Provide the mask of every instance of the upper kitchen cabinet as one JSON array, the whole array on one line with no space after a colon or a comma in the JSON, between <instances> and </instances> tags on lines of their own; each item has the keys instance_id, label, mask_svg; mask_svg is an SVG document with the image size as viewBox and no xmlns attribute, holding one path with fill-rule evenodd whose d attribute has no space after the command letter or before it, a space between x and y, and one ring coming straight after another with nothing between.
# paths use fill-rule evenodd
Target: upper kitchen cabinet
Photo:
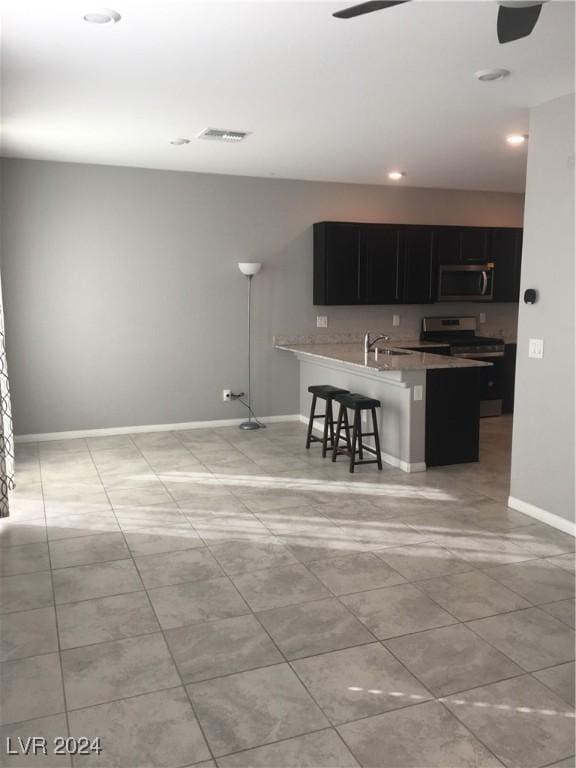
<instances>
[{"instance_id":1,"label":"upper kitchen cabinet","mask_svg":"<svg viewBox=\"0 0 576 768\"><path fill-rule=\"evenodd\" d=\"M361 225L361 296L364 304L391 304L400 302L400 228L386 225Z\"/></svg>"},{"instance_id":2,"label":"upper kitchen cabinet","mask_svg":"<svg viewBox=\"0 0 576 768\"><path fill-rule=\"evenodd\" d=\"M494 277L493 302L518 302L520 291L520 277L522 242L523 229L501 228L491 230L490 259L494 264Z\"/></svg>"},{"instance_id":3,"label":"upper kitchen cabinet","mask_svg":"<svg viewBox=\"0 0 576 768\"><path fill-rule=\"evenodd\" d=\"M400 295L402 303L409 304L417 304L432 303L436 297L436 273L433 249L436 233L427 227L415 228L407 227L400 232Z\"/></svg>"},{"instance_id":4,"label":"upper kitchen cabinet","mask_svg":"<svg viewBox=\"0 0 576 768\"><path fill-rule=\"evenodd\" d=\"M471 227L467 227L460 230L460 238L461 260L461 264L485 264L489 259L489 240L490 230L482 228Z\"/></svg>"},{"instance_id":5,"label":"upper kitchen cabinet","mask_svg":"<svg viewBox=\"0 0 576 768\"><path fill-rule=\"evenodd\" d=\"M489 255L490 230L484 228L470 227L440 227L436 231L435 247L437 263L441 265L470 264L483 264L488 261Z\"/></svg>"},{"instance_id":6,"label":"upper kitchen cabinet","mask_svg":"<svg viewBox=\"0 0 576 768\"><path fill-rule=\"evenodd\" d=\"M360 294L360 225L336 222L324 222L314 225L314 276L313 299L315 305L347 305L363 303Z\"/></svg>"},{"instance_id":7,"label":"upper kitchen cabinet","mask_svg":"<svg viewBox=\"0 0 576 768\"><path fill-rule=\"evenodd\" d=\"M348 305L425 304L437 301L438 267L442 265L481 265L494 263L494 301L518 302L519 292L522 230L497 228L382 224L366 224L335 222L323 222L314 225L314 305Z\"/></svg>"},{"instance_id":8,"label":"upper kitchen cabinet","mask_svg":"<svg viewBox=\"0 0 576 768\"><path fill-rule=\"evenodd\" d=\"M399 299L399 227L367 224L354 224L335 222L324 222L314 225L314 304L327 305L380 304L397 303Z\"/></svg>"},{"instance_id":9,"label":"upper kitchen cabinet","mask_svg":"<svg viewBox=\"0 0 576 768\"><path fill-rule=\"evenodd\" d=\"M461 263L460 230L455 227L438 227L435 232L434 248L437 264L448 265Z\"/></svg>"}]
</instances>

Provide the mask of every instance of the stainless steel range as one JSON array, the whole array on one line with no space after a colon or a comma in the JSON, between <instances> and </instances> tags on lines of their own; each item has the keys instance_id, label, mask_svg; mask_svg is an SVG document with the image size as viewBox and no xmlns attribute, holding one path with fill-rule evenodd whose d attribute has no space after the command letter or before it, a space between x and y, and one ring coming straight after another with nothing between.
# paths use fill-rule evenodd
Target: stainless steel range
<instances>
[{"instance_id":1,"label":"stainless steel range","mask_svg":"<svg viewBox=\"0 0 576 768\"><path fill-rule=\"evenodd\" d=\"M480 416L501 416L504 390L504 366L505 344L502 339L477 336L477 323L475 317L429 317L422 320L421 340L449 345L449 354L452 356L490 362L492 366L480 369L481 391Z\"/></svg>"}]
</instances>

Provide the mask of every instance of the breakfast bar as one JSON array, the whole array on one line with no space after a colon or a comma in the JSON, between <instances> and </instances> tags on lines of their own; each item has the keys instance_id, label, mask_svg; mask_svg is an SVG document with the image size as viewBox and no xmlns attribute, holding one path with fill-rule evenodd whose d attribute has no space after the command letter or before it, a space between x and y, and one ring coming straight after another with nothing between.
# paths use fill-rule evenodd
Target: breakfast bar
<instances>
[{"instance_id":1,"label":"breakfast bar","mask_svg":"<svg viewBox=\"0 0 576 768\"><path fill-rule=\"evenodd\" d=\"M276 338L276 349L294 354L300 365L300 415L305 420L310 408L309 385L330 384L380 400L379 425L382 460L407 472L425 471L427 467L478 460L479 425L479 369L490 363L423 351L428 347L437 351L438 346L413 340L391 341L380 345L366 354L360 341L331 343L315 339L302 343L297 340Z\"/></svg>"}]
</instances>

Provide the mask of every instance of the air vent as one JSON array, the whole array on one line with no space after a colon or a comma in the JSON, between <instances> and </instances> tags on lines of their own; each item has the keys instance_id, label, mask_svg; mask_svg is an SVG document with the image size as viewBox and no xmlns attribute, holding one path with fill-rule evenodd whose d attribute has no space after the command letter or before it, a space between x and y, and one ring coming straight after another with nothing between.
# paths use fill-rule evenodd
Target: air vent
<instances>
[{"instance_id":1,"label":"air vent","mask_svg":"<svg viewBox=\"0 0 576 768\"><path fill-rule=\"evenodd\" d=\"M201 139L237 143L243 140L249 134L246 132L231 130L208 128L200 133L197 138Z\"/></svg>"}]
</instances>

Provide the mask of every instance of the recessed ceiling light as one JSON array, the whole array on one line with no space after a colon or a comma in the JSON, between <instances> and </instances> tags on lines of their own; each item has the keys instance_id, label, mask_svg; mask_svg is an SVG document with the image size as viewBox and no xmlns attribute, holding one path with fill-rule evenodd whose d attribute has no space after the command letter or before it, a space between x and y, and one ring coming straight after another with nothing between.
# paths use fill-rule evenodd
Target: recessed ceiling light
<instances>
[{"instance_id":1,"label":"recessed ceiling light","mask_svg":"<svg viewBox=\"0 0 576 768\"><path fill-rule=\"evenodd\" d=\"M169 140L169 143L176 146L180 146L185 145L190 143L190 140L186 138L174 138Z\"/></svg>"},{"instance_id":2,"label":"recessed ceiling light","mask_svg":"<svg viewBox=\"0 0 576 768\"><path fill-rule=\"evenodd\" d=\"M106 8L100 8L87 13L83 17L84 20L89 23L102 25L107 24L114 24L121 20L121 16L117 11Z\"/></svg>"},{"instance_id":3,"label":"recessed ceiling light","mask_svg":"<svg viewBox=\"0 0 576 768\"><path fill-rule=\"evenodd\" d=\"M482 82L489 82L501 80L508 76L511 72L509 70L502 68L492 68L480 70L474 73L477 79Z\"/></svg>"},{"instance_id":4,"label":"recessed ceiling light","mask_svg":"<svg viewBox=\"0 0 576 768\"><path fill-rule=\"evenodd\" d=\"M506 137L507 143L513 146L519 146L525 143L527 139L527 135L519 134L511 134Z\"/></svg>"},{"instance_id":5,"label":"recessed ceiling light","mask_svg":"<svg viewBox=\"0 0 576 768\"><path fill-rule=\"evenodd\" d=\"M392 171L388 173L388 178L395 181L401 180L406 175L405 172L397 171Z\"/></svg>"}]
</instances>

